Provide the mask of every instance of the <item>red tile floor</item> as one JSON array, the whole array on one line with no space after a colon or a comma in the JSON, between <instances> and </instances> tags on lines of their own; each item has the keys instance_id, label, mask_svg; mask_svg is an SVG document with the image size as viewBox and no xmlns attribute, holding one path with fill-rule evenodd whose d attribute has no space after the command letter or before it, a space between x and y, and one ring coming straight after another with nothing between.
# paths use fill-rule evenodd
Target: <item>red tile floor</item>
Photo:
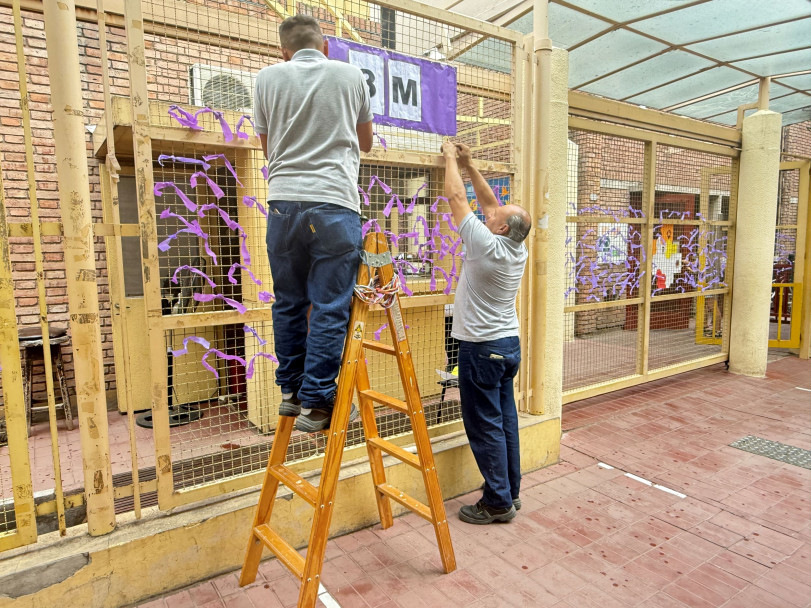
<instances>
[{"instance_id":1,"label":"red tile floor","mask_svg":"<svg viewBox=\"0 0 811 608\"><path fill-rule=\"evenodd\" d=\"M442 575L432 528L412 513L398 518L388 531L375 526L330 541L323 573L325 605L349 608L488 607L516 606L572 608L669 607L779 608L811 606L811 470L741 451L727 444L750 434L811 450L811 390L811 363L787 356L771 364L765 380L734 376L717 366L565 406L560 464L525 475L522 490L523 508L511 523L486 526L465 525L454 516L461 505L477 501L478 492L447 501L458 568L452 574ZM298 583L275 559L262 562L258 582L241 590L237 584L238 572L231 572L143 604L140 608L271 608L296 606Z\"/></svg>"}]
</instances>

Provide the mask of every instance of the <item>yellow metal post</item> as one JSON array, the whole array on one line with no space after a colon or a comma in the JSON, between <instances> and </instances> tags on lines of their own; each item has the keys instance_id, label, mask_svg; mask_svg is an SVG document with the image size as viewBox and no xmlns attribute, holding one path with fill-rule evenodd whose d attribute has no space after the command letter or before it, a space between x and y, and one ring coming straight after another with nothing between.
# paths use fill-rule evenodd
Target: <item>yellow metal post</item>
<instances>
[{"instance_id":1,"label":"yellow metal post","mask_svg":"<svg viewBox=\"0 0 811 608\"><path fill-rule=\"evenodd\" d=\"M534 230L533 243L534 253L533 266L534 270L532 308L534 318L532 328L531 342L534 355L531 364L531 381L533 396L530 405L530 413L541 415L544 411L544 376L545 370L544 345L546 330L547 296L547 279L549 188L549 150L551 94L551 61L552 45L548 35L548 0L534 0L534 21L535 89L532 128L533 166Z\"/></svg>"},{"instance_id":2,"label":"yellow metal post","mask_svg":"<svg viewBox=\"0 0 811 608\"><path fill-rule=\"evenodd\" d=\"M0 172L0 364L1 368L4 410L8 439L12 486L16 524L16 533L12 535L0 535L0 552L36 540L36 527L28 445L28 432L24 401L13 284L8 241L9 235L6 217L2 172Z\"/></svg>"},{"instance_id":3,"label":"yellow metal post","mask_svg":"<svg viewBox=\"0 0 811 608\"><path fill-rule=\"evenodd\" d=\"M63 223L64 245L71 332L74 355L74 366L87 507L88 530L91 535L103 535L115 529L115 517L103 367L93 234L80 68L76 23L76 9L74 0L44 0L46 45L53 111L55 155L59 185L59 200Z\"/></svg>"},{"instance_id":4,"label":"yellow metal post","mask_svg":"<svg viewBox=\"0 0 811 608\"><path fill-rule=\"evenodd\" d=\"M58 525L61 535L65 535L66 530L60 456L59 451L51 350L49 342L49 328L43 259L40 222L36 183L36 175L27 84L26 63L23 40L20 0L13 0L13 13L20 93L20 99L27 167L27 181L32 231L38 300L40 315L40 328L43 339L43 360L49 419L49 426L54 477L54 488ZM70 406L70 402L62 404L66 412Z\"/></svg>"}]
</instances>

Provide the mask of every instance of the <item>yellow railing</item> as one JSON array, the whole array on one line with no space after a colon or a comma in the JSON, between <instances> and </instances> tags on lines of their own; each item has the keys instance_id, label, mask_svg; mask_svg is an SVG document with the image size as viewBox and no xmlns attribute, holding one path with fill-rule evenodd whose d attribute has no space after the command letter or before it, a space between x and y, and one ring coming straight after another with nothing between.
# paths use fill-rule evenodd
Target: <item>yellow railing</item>
<instances>
[{"instance_id":1,"label":"yellow railing","mask_svg":"<svg viewBox=\"0 0 811 608\"><path fill-rule=\"evenodd\" d=\"M772 288L777 290L775 295L777 299L777 313L776 318L777 330L776 339L769 339L769 347L786 348L799 348L803 297L803 283L773 283ZM785 324L789 324L789 335L787 339L783 339L783 328ZM785 290L791 290L789 295ZM784 316L789 319L784 322Z\"/></svg>"}]
</instances>

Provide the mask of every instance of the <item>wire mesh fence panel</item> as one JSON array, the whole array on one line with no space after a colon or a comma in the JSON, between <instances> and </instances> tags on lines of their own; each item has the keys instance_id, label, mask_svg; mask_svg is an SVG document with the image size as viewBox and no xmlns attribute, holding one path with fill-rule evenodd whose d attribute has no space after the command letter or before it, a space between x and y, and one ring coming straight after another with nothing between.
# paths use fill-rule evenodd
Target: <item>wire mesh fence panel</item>
<instances>
[{"instance_id":1,"label":"wire mesh fence panel","mask_svg":"<svg viewBox=\"0 0 811 608\"><path fill-rule=\"evenodd\" d=\"M565 293L564 390L572 390L592 384L614 380L634 374L637 366L638 318L639 304L622 305L621 301L640 298L640 285L643 280L646 249L643 239L645 215L642 203L645 146L643 142L581 130L570 130L567 166L567 195L568 207L565 244L567 279Z\"/></svg>"},{"instance_id":2,"label":"wire mesh fence panel","mask_svg":"<svg viewBox=\"0 0 811 608\"><path fill-rule=\"evenodd\" d=\"M201 4L164 0L144 0L147 81L150 103L161 310L170 330L164 330L174 488L189 488L264 468L282 396L275 382L273 329L269 314L274 294L264 241L267 222L265 162L252 137L253 91L259 69L282 60L277 29L282 19L294 12L315 16L328 40L330 58L361 66L372 97L377 148L361 166L358 188L363 230L386 233L402 289L403 313L429 425L460 420L455 368L458 345L450 336L453 294L462 264L462 246L443 196L443 175L430 156L413 154L393 163L386 154L438 152L444 135L469 144L475 158L490 162L485 177L500 201L510 201L512 180L513 42L490 39L428 18L366 2L346 1L340 11L325 3L269 4L258 0L222 0ZM366 354L373 389L403 398L395 359L370 351ZM324 437L294 433L287 458L301 460L324 450ZM378 407L378 423L381 436L394 436L409 431L409 419L396 411ZM383 310L371 310L366 339L390 341ZM364 441L359 424L350 427L348 446ZM198 327L183 316L221 315ZM135 255L137 237L127 245ZM471 201L475 208L473 188L468 186Z\"/></svg>"}]
</instances>

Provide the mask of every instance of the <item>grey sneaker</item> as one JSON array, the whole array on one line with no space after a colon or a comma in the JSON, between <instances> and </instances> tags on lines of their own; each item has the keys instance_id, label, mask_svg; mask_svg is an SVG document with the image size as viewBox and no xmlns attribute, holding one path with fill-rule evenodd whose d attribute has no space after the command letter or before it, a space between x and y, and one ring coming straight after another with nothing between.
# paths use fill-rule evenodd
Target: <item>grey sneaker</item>
<instances>
[{"instance_id":1,"label":"grey sneaker","mask_svg":"<svg viewBox=\"0 0 811 608\"><path fill-rule=\"evenodd\" d=\"M516 511L521 509L522 505L522 503L520 497L515 497L512 499L513 503L514 508L515 507ZM481 488L480 488L483 492L486 484L482 484Z\"/></svg>"},{"instance_id":2,"label":"grey sneaker","mask_svg":"<svg viewBox=\"0 0 811 608\"><path fill-rule=\"evenodd\" d=\"M467 505L460 508L459 515L459 519L467 523L482 525L497 522L506 522L514 518L516 514L516 510L514 506L498 509L487 506L484 502L480 500L474 505Z\"/></svg>"},{"instance_id":3,"label":"grey sneaker","mask_svg":"<svg viewBox=\"0 0 811 608\"><path fill-rule=\"evenodd\" d=\"M297 418L295 427L298 431L310 433L315 433L328 429L331 423L332 414L332 410L318 409L312 409L309 414L302 414ZM350 424L358 418L359 412L355 404L352 404L349 419Z\"/></svg>"},{"instance_id":4,"label":"grey sneaker","mask_svg":"<svg viewBox=\"0 0 811 608\"><path fill-rule=\"evenodd\" d=\"M289 416L294 417L299 415L301 411L301 403L299 399L294 396L292 397L283 399L279 407L279 416Z\"/></svg>"}]
</instances>

